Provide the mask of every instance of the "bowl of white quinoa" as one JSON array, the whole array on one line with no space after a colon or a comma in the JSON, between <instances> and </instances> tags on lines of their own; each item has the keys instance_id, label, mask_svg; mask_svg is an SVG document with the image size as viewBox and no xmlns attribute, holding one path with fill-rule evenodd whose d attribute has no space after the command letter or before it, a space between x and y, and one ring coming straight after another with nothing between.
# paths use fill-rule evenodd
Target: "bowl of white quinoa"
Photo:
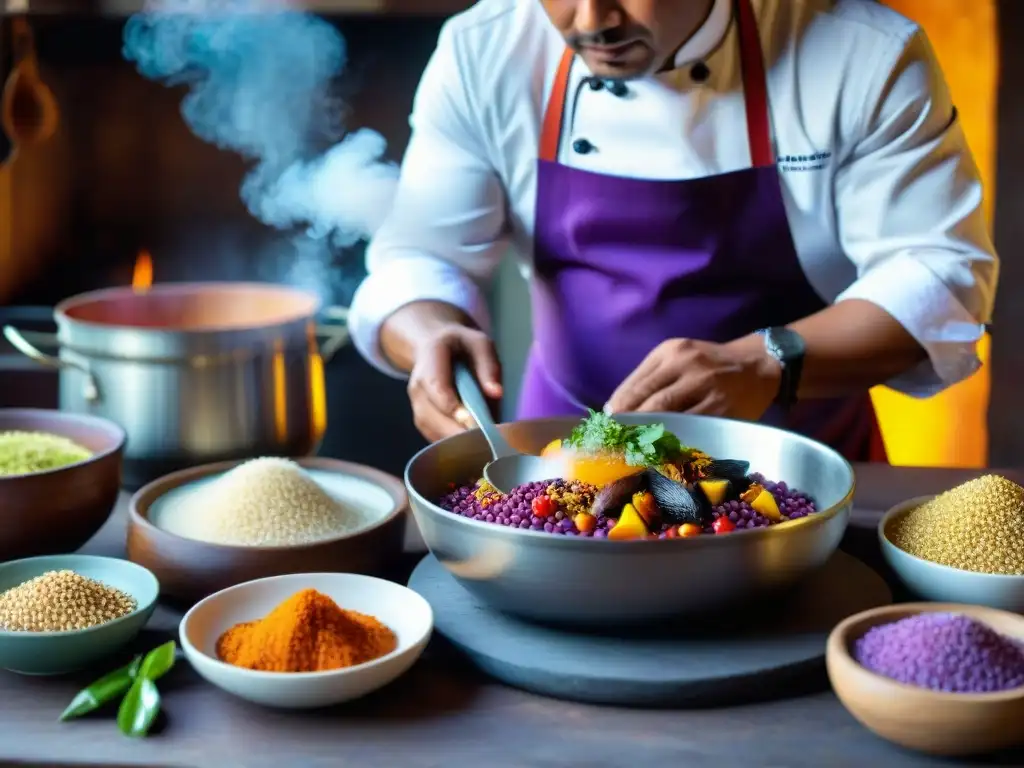
<instances>
[{"instance_id":1,"label":"bowl of white quinoa","mask_svg":"<svg viewBox=\"0 0 1024 768\"><path fill-rule=\"evenodd\" d=\"M88 415L41 409L0 409L0 562L19 558L74 552L87 542L109 518L120 492L122 463L126 434L120 426L108 420Z\"/></svg>"},{"instance_id":2,"label":"bowl of white quinoa","mask_svg":"<svg viewBox=\"0 0 1024 768\"><path fill-rule=\"evenodd\" d=\"M242 462L222 462L182 470L156 480L135 493L130 501L127 546L129 559L150 569L159 578L164 595L188 605L222 589L255 579L300 572L342 572L381 575L401 556L409 501L400 479L368 466L321 457L290 459L264 456Z\"/></svg>"}]
</instances>

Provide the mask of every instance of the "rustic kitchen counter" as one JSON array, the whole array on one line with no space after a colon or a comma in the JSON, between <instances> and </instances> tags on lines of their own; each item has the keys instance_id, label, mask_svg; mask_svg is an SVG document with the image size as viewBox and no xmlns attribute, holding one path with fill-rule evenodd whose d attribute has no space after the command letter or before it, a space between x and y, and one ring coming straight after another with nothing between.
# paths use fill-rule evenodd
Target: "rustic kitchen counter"
<instances>
[{"instance_id":1,"label":"rustic kitchen counter","mask_svg":"<svg viewBox=\"0 0 1024 768\"><path fill-rule=\"evenodd\" d=\"M739 707L690 711L643 711L587 706L549 700L483 680L437 640L422 660L404 679L362 701L316 713L285 713L263 709L235 699L206 684L183 662L160 684L168 717L156 736L136 742L119 736L109 716L60 725L55 719L77 689L95 674L76 679L28 678L0 672L0 761L52 765L66 764L304 768L308 766L432 766L486 768L575 765L599 768L606 766L761 766L822 768L942 765L939 761L904 752L874 737L849 716L829 691ZM939 491L980 473L864 466L859 468L855 515L843 548L878 566L874 526L886 507L910 497ZM107 555L123 555L125 512L124 498L115 515L83 551ZM180 613L162 606L154 616L144 646L153 646L175 630ZM1024 765L1024 751L976 765ZM408 542L411 553L423 546L413 534Z\"/></svg>"}]
</instances>

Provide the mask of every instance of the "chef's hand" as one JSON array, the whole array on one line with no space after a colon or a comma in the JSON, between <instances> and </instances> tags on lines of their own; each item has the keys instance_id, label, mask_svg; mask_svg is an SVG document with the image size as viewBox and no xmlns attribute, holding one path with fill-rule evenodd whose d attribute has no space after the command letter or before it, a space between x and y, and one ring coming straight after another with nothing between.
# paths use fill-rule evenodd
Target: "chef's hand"
<instances>
[{"instance_id":1,"label":"chef's hand","mask_svg":"<svg viewBox=\"0 0 1024 768\"><path fill-rule=\"evenodd\" d=\"M413 409L415 426L426 438L433 442L476 426L472 417L462 405L454 386L453 361L460 358L468 361L483 389L485 395L493 399L502 397L501 370L494 344L488 336L478 329L451 323L426 339L418 346L408 385L408 392Z\"/></svg>"},{"instance_id":2,"label":"chef's hand","mask_svg":"<svg viewBox=\"0 0 1024 768\"><path fill-rule=\"evenodd\" d=\"M685 339L670 339L655 348L617 389L608 402L605 409L610 413L633 412L686 412L749 420L760 419L778 394L781 372L779 364L764 351L763 343L721 344Z\"/></svg>"}]
</instances>

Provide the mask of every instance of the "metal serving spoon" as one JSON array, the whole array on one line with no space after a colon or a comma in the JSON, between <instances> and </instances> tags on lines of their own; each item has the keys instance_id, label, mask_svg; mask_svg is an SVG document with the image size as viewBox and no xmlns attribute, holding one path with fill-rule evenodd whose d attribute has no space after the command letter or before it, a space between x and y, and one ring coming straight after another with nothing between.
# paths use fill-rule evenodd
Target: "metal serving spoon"
<instances>
[{"instance_id":1,"label":"metal serving spoon","mask_svg":"<svg viewBox=\"0 0 1024 768\"><path fill-rule=\"evenodd\" d=\"M467 365L458 361L454 368L454 378L456 389L463 404L476 421L491 449L494 459L484 467L483 474L484 480L501 493L507 493L516 487L525 483L555 479L564 473L563 461L556 459L520 453L510 445L501 434L493 418L487 401L474 375Z\"/></svg>"}]
</instances>

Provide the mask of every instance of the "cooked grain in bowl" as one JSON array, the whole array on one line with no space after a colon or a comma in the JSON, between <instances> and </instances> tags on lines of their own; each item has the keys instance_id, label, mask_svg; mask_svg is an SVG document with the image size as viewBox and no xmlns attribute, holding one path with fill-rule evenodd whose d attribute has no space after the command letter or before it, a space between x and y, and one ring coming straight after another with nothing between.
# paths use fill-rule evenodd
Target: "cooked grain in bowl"
<instances>
[{"instance_id":1,"label":"cooked grain in bowl","mask_svg":"<svg viewBox=\"0 0 1024 768\"><path fill-rule=\"evenodd\" d=\"M890 542L907 553L931 562L963 570L989 574L1024 575L1024 488L1008 479L994 475L986 475L958 486L911 510L894 520L888 527L885 533Z\"/></svg>"},{"instance_id":2,"label":"cooked grain in bowl","mask_svg":"<svg viewBox=\"0 0 1024 768\"><path fill-rule=\"evenodd\" d=\"M261 458L246 462L217 477L175 494L153 520L158 527L182 537L209 543L233 546L293 546L314 543L351 533L367 526L377 518L359 505L340 500L330 493L311 474L293 461L279 458Z\"/></svg>"},{"instance_id":3,"label":"cooked grain in bowl","mask_svg":"<svg viewBox=\"0 0 1024 768\"><path fill-rule=\"evenodd\" d=\"M87 460L93 455L91 451L66 437L45 432L13 430L0 432L0 477L40 472L52 470Z\"/></svg>"}]
</instances>

